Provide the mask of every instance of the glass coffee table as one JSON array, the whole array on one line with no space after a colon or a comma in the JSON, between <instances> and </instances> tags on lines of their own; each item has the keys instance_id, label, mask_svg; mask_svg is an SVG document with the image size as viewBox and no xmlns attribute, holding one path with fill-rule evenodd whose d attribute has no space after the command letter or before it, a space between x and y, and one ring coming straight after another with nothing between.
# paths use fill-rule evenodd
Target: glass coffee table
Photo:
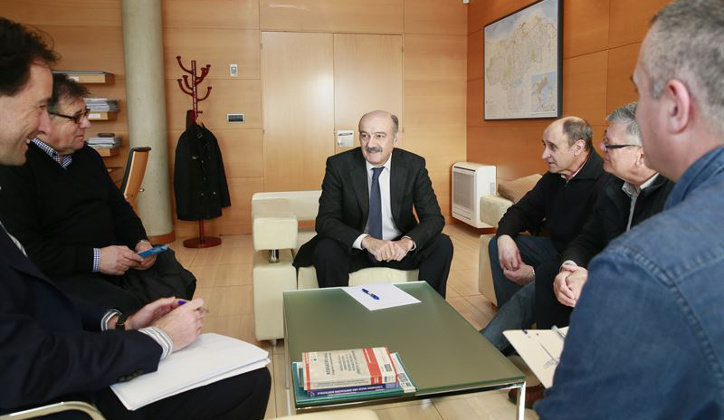
<instances>
[{"instance_id":1,"label":"glass coffee table","mask_svg":"<svg viewBox=\"0 0 724 420\"><path fill-rule=\"evenodd\" d=\"M525 384L525 376L425 282L397 283L399 288L420 300L420 303L375 311L369 311L340 288L317 289L286 291L283 295L286 361L286 387L290 387L291 362L301 361L302 352L385 346L392 352L398 352L407 371L417 389L415 393L382 397L366 396L333 403L293 402L297 412L352 405L373 404L511 388L519 388L516 418L523 419Z\"/></svg>"}]
</instances>

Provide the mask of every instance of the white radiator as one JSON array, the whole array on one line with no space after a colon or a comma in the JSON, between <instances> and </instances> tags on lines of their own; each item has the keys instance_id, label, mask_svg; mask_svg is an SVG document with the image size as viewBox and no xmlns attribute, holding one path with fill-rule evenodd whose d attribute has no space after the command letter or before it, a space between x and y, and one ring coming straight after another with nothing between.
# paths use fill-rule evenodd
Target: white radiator
<instances>
[{"instance_id":1,"label":"white radiator","mask_svg":"<svg viewBox=\"0 0 724 420\"><path fill-rule=\"evenodd\" d=\"M452 172L452 216L457 219L477 228L493 227L480 221L480 196L496 195L496 167L492 165L486 165L468 162L458 162L453 165Z\"/></svg>"}]
</instances>

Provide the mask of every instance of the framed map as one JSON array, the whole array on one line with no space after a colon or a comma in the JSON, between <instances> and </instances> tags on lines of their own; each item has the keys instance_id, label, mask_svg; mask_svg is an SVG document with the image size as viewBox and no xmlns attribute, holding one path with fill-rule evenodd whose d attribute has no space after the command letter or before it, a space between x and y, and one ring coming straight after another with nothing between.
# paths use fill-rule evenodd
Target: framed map
<instances>
[{"instance_id":1,"label":"framed map","mask_svg":"<svg viewBox=\"0 0 724 420\"><path fill-rule=\"evenodd\" d=\"M543 118L558 118L561 114L561 15L560 0L542 0L485 26L484 31L484 120Z\"/></svg>"}]
</instances>

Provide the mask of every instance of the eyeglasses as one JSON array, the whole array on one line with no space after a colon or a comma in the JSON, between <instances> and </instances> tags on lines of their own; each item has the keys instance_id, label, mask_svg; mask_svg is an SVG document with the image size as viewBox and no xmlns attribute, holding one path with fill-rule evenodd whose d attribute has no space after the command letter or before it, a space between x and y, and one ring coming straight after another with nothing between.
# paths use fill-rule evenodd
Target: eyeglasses
<instances>
[{"instance_id":1,"label":"eyeglasses","mask_svg":"<svg viewBox=\"0 0 724 420\"><path fill-rule=\"evenodd\" d=\"M602 144L601 142L601 147L604 152L608 150L614 150L623 148L628 147L637 147L640 145L628 144L620 144L612 145L605 142L603 142Z\"/></svg>"},{"instance_id":2,"label":"eyeglasses","mask_svg":"<svg viewBox=\"0 0 724 420\"><path fill-rule=\"evenodd\" d=\"M60 117L68 119L73 121L75 124L80 125L83 119L88 117L90 113L90 109L86 107L83 111L79 111L79 112L71 116L53 112L49 112L49 114Z\"/></svg>"}]
</instances>

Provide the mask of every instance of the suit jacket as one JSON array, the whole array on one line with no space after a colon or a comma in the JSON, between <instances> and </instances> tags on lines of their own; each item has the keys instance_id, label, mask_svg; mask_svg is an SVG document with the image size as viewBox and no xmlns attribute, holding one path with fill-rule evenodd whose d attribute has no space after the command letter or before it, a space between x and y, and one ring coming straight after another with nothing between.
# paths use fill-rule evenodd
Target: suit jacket
<instances>
[{"instance_id":1,"label":"suit jacket","mask_svg":"<svg viewBox=\"0 0 724 420\"><path fill-rule=\"evenodd\" d=\"M100 321L107 309L83 302L71 300L54 286L18 249L1 227L0 230L0 383L4 384L0 396L0 412L65 398L93 400L92 394L116 382L129 379L141 373L156 371L162 349L154 340L140 332L100 331Z\"/></svg>"},{"instance_id":2,"label":"suit jacket","mask_svg":"<svg viewBox=\"0 0 724 420\"><path fill-rule=\"evenodd\" d=\"M335 239L351 253L354 241L364 232L367 222L369 207L369 189L365 160L360 147L329 157L326 164L326 169L315 227L318 234L314 239L303 246L295 259L295 266L307 266L313 264L313 250L318 237ZM422 252L429 241L442 231L444 220L427 171L424 158L402 149L394 149L391 156L390 181L390 202L393 219L398 229L415 242L416 246L415 252Z\"/></svg>"},{"instance_id":3,"label":"suit jacket","mask_svg":"<svg viewBox=\"0 0 724 420\"><path fill-rule=\"evenodd\" d=\"M586 267L591 259L605 248L608 243L616 237L625 232L628 221L630 208L630 198L622 189L624 181L610 174L606 174L606 183L594 207L594 212L584 226L580 234L571 242L562 255L562 261L571 260L580 266ZM641 191L637 199L632 220L632 228L646 219L658 213L663 209L670 191L674 187L674 183L661 175L658 175L652 183Z\"/></svg>"}]
</instances>

